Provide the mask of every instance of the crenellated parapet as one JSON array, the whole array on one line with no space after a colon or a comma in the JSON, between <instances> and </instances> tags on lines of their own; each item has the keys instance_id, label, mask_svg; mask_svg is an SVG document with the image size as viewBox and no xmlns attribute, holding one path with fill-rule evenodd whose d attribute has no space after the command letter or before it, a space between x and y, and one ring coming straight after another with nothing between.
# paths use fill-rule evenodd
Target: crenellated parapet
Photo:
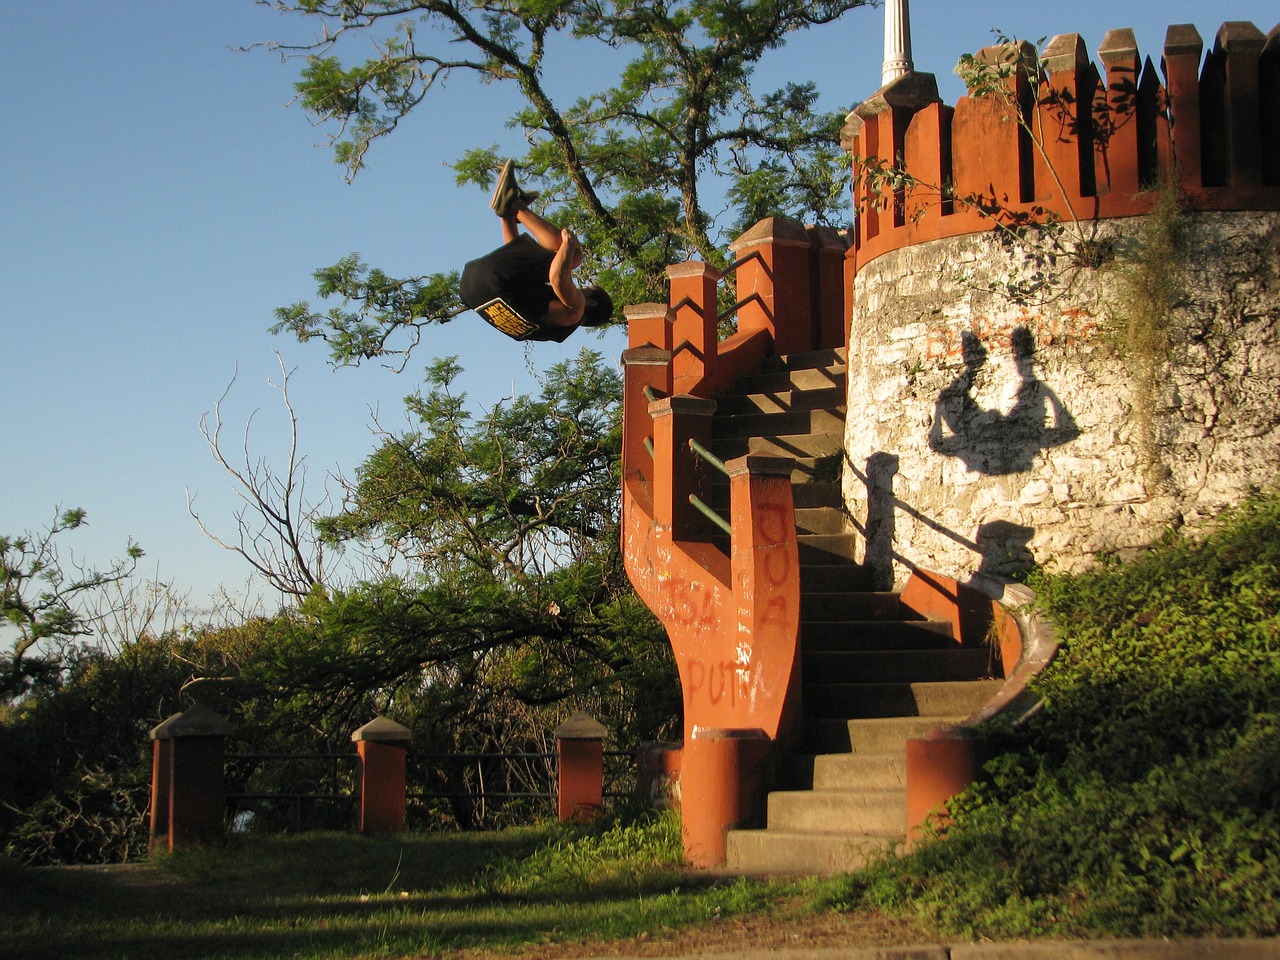
<instances>
[{"instance_id":1,"label":"crenellated parapet","mask_svg":"<svg viewBox=\"0 0 1280 960\"><path fill-rule=\"evenodd\" d=\"M841 143L854 158L855 241L849 253L848 276L883 253L923 242L989 230L998 224L1044 219L1087 220L1142 215L1151 210L1159 183L1174 181L1186 206L1205 211L1280 211L1280 27L1265 35L1250 22L1225 22L1206 57L1201 35L1190 24L1169 27L1158 66L1140 53L1131 29L1108 31L1093 63L1079 34L1058 35L1038 54L1028 43L987 47L972 58L989 87L948 106L940 100L932 74L910 73L877 91L848 116Z\"/></svg>"}]
</instances>

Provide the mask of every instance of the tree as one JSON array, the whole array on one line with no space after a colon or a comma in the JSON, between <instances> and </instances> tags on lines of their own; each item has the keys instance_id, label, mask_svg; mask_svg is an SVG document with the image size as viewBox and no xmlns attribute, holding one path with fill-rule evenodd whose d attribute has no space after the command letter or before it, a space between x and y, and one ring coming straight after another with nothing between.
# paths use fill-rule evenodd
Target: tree
<instances>
[{"instance_id":1,"label":"tree","mask_svg":"<svg viewBox=\"0 0 1280 960\"><path fill-rule=\"evenodd\" d=\"M213 531L196 510L194 495L188 493L188 511L204 534L224 549L240 555L260 578L283 597L299 599L318 586L329 585L332 565L324 543L316 533L316 525L333 507L326 483L319 498L312 498L307 491L307 463L299 448L298 419L288 392L289 372L277 353L281 374L279 383L269 384L278 392L289 424L289 441L283 464L275 467L265 456L252 454L249 437L254 417L245 424L240 452L234 459L222 440L222 404L234 384L234 378L210 414L201 417L200 430L216 463L231 477L242 506L235 511L236 538L224 539Z\"/></svg>"},{"instance_id":2,"label":"tree","mask_svg":"<svg viewBox=\"0 0 1280 960\"><path fill-rule=\"evenodd\" d=\"M509 122L522 129L531 147L521 160L524 180L538 189L558 220L582 235L589 258L585 268L620 304L665 298L665 266L693 257L722 264L722 240L705 191L707 177L719 176L737 216L721 226L736 231L772 214L827 222L843 216L844 157L837 144L842 116L819 114L813 85L789 84L780 90L758 95L750 85L756 63L798 31L833 22L869 0L510 0L258 0L281 11L310 15L321 23L322 39L307 45L268 44L284 56L306 58L297 87L302 106L317 122L334 124L334 156L354 178L375 141L394 132L428 96L437 96L454 74L517 86L526 105ZM411 351L426 325L448 319L461 308L448 272L395 279L351 256L315 273L320 297L341 302L320 313L304 301L278 310L276 330L326 340L337 363ZM588 43L610 49L618 70L612 87L581 95L581 52ZM457 182L489 185L501 159L493 147L468 150L456 163ZM346 66L335 51L359 36L374 43L375 56ZM557 72L575 71L572 95L560 96Z\"/></svg>"},{"instance_id":3,"label":"tree","mask_svg":"<svg viewBox=\"0 0 1280 960\"><path fill-rule=\"evenodd\" d=\"M129 579L144 551L137 545L129 542L124 558L114 561L105 571L88 568L72 560L63 564L58 546L60 538L88 523L85 510L77 508L60 512L46 529L13 537L0 535L0 615L17 633L11 652L0 654L0 700L12 700L36 685L55 686L74 655L78 639L92 635L96 617L83 605L108 586Z\"/></svg>"},{"instance_id":4,"label":"tree","mask_svg":"<svg viewBox=\"0 0 1280 960\"><path fill-rule=\"evenodd\" d=\"M493 737L509 705L553 706L569 699L605 712L640 736L654 736L678 713L678 689L661 629L632 593L621 562L619 535L620 377L594 353L585 350L575 359L550 369L539 395L514 397L477 418L467 412L465 395L451 392L459 367L451 357L437 361L427 372L427 388L405 401L412 419L406 431L385 435L382 445L360 467L341 513L321 523L322 535L335 542L355 541L393 553L405 578L309 599L298 611L319 628L302 639L290 674L296 682L303 671L322 689L380 692L380 709L464 693L469 715L486 714L489 722L471 724L480 737ZM354 657L317 657L318 649L360 649Z\"/></svg>"}]
</instances>

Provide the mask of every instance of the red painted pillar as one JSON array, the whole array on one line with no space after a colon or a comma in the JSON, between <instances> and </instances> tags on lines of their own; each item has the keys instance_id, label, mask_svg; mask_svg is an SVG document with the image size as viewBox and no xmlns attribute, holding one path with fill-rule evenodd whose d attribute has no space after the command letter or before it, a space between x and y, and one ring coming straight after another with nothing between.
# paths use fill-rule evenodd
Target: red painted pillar
<instances>
[{"instance_id":1,"label":"red painted pillar","mask_svg":"<svg viewBox=\"0 0 1280 960\"><path fill-rule=\"evenodd\" d=\"M362 834L395 833L404 830L406 817L406 769L407 749L413 734L405 727L384 717L378 717L353 732L350 739L357 744L358 759L359 795L358 829Z\"/></svg>"},{"instance_id":2,"label":"red painted pillar","mask_svg":"<svg viewBox=\"0 0 1280 960\"><path fill-rule=\"evenodd\" d=\"M650 347L670 351L672 344L673 318L668 305L659 303L643 303L625 306L624 310L628 329L628 347L633 348Z\"/></svg>"},{"instance_id":3,"label":"red painted pillar","mask_svg":"<svg viewBox=\"0 0 1280 960\"><path fill-rule=\"evenodd\" d=\"M182 713L174 715L152 730L151 735L157 745L153 750L153 802L160 802L165 809L158 811L153 808L152 847L166 843L169 850L218 842L224 838L225 799L224 770L225 738L230 734L230 727L223 718L204 705L196 704Z\"/></svg>"},{"instance_id":4,"label":"red painted pillar","mask_svg":"<svg viewBox=\"0 0 1280 960\"><path fill-rule=\"evenodd\" d=\"M768 759L772 743L763 730L697 728L685 743L681 763L681 815L685 857L692 866L710 868L722 866L726 858L726 834L732 828L763 825L765 788L768 778Z\"/></svg>"},{"instance_id":5,"label":"red painted pillar","mask_svg":"<svg viewBox=\"0 0 1280 960\"><path fill-rule=\"evenodd\" d=\"M983 742L967 731L954 728L931 730L924 738L908 740L906 744L907 836L908 850L921 839L930 823L945 824L948 818L947 802L977 780L983 763Z\"/></svg>"},{"instance_id":6,"label":"red painted pillar","mask_svg":"<svg viewBox=\"0 0 1280 960\"><path fill-rule=\"evenodd\" d=\"M557 813L561 821L590 819L601 810L603 795L603 740L607 731L604 726L584 712L579 712L556 728L553 734L556 741L559 773Z\"/></svg>"}]
</instances>

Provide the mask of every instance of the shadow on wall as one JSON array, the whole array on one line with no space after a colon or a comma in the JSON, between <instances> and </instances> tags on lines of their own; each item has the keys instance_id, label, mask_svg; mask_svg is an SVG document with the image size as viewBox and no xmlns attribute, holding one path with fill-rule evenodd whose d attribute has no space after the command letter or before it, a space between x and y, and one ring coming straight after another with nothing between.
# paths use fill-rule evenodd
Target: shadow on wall
<instances>
[{"instance_id":1,"label":"shadow on wall","mask_svg":"<svg viewBox=\"0 0 1280 960\"><path fill-rule=\"evenodd\" d=\"M978 526L975 540L971 540L948 528L898 498L894 492L894 479L898 471L899 457L880 451L867 459L865 473L846 458L846 467L864 484L867 491L867 510L865 523L860 525L854 520L854 526L863 537L865 544L863 565L869 574L874 589L888 590L893 588L895 561L911 569L914 564L894 549L896 537L896 515L899 511L949 538L980 558L975 574L988 576L1001 580L1017 579L1035 566L1036 560L1029 546L1035 535L1034 528L1005 520L991 521Z\"/></svg>"},{"instance_id":2,"label":"shadow on wall","mask_svg":"<svg viewBox=\"0 0 1280 960\"><path fill-rule=\"evenodd\" d=\"M989 357L987 348L971 331L962 333L962 353L965 370L940 392L935 403L934 419L928 438L930 450L962 460L969 470L987 475L1007 475L1032 470L1038 452L1067 443L1081 434L1072 416L1049 386L1034 376L1035 341L1029 329L1019 326L1013 330L1011 340L1014 362L1020 380L1013 405L1007 412L982 408L974 397L975 383Z\"/></svg>"}]
</instances>

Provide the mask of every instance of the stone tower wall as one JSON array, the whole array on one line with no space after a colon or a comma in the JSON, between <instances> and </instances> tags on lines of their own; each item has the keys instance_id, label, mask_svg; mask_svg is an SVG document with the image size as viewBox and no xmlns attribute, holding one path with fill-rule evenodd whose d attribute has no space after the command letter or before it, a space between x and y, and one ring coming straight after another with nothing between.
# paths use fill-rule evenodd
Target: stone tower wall
<instances>
[{"instance_id":1,"label":"stone tower wall","mask_svg":"<svg viewBox=\"0 0 1280 960\"><path fill-rule=\"evenodd\" d=\"M1190 27L1170 27L1159 80L1150 61L1143 64L1127 30L1109 33L1100 52L1101 71L1083 57L1079 37L1056 37L1042 55L1049 80L1019 100L1030 112L1080 104L1070 127L1084 138L1035 147L1014 123L997 120L992 103L964 98L952 109L935 100L928 75L910 75L877 93L850 116L845 145L864 168L880 156L894 156L916 181L908 189L855 176L856 241L845 263L851 315L845 479L846 505L865 537L864 556L888 586L919 567L964 580L977 574L1014 575L1038 561L1078 570L1101 552L1126 552L1150 543L1169 527L1199 523L1253 488L1274 482L1280 462L1280 37L1236 22L1224 25L1202 66L1199 36ZM1126 340L1136 284L1151 271L1151 216L1161 180L1180 197L1177 250L1158 264L1172 283L1165 313L1171 347L1145 365ZM1062 221L1062 247L1034 228L1020 241L992 227L991 217L954 198L968 195L1039 223Z\"/></svg>"}]
</instances>

